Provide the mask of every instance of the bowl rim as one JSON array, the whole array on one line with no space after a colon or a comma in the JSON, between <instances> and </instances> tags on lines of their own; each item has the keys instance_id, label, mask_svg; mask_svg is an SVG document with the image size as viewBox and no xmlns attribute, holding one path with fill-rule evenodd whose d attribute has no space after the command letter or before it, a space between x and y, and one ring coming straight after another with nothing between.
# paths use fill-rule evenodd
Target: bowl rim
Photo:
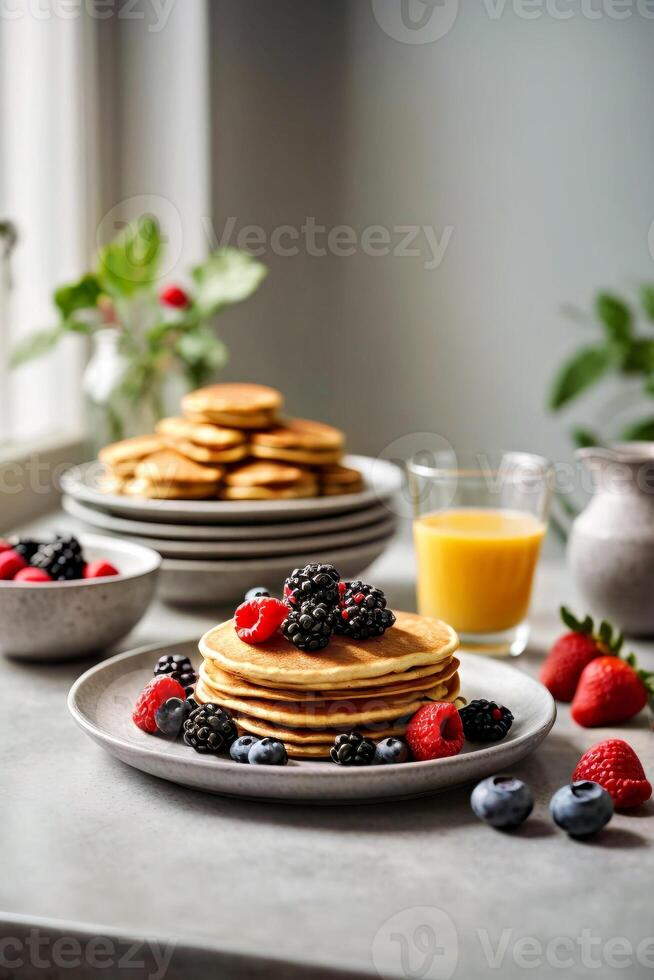
<instances>
[{"instance_id":1,"label":"bowl rim","mask_svg":"<svg viewBox=\"0 0 654 980\"><path fill-rule=\"evenodd\" d=\"M163 562L161 555L153 549L118 537L82 533L75 535L83 547L101 548L105 547L109 550L117 551L142 559L143 567L131 572L89 579L77 579L68 581L32 582L17 582L13 580L0 580L0 590L14 589L21 590L31 589L40 592L55 589L87 588L96 585L116 583L138 579L158 572Z\"/></svg>"}]
</instances>

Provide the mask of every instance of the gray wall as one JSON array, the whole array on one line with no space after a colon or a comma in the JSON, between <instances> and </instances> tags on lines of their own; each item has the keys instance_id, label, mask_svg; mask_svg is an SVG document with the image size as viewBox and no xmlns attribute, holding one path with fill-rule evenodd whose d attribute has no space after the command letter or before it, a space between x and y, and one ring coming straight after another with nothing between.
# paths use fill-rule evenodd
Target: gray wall
<instances>
[{"instance_id":1,"label":"gray wall","mask_svg":"<svg viewBox=\"0 0 654 980\"><path fill-rule=\"evenodd\" d=\"M386 226L396 242L395 225L431 225L439 239L447 225L453 229L441 266L426 270L431 254L422 235L420 256L329 255L284 257L265 250L272 274L258 297L224 320L223 334L232 349L231 376L256 378L284 388L292 412L325 418L346 427L354 449L375 452L409 431L436 431L461 448L508 447L538 449L558 458L569 453L565 419L550 419L543 409L546 386L563 355L593 335L560 315L562 303L588 304L596 286L628 288L654 274L647 238L654 213L652 90L654 79L654 23L635 10L623 21L608 15L620 5L595 0L596 19L589 19L574 0L558 5L574 14L562 21L545 12L534 20L521 16L518 2L463 2L451 31L433 43L408 44L391 37L377 23L370 0L217 1L212 6L213 231L219 236L229 215L236 218L235 232L246 224L262 225L268 237L277 225L301 226L307 215L324 225ZM382 22L399 0L374 0ZM592 402L571 417L592 418ZM420 0L412 0L414 15L425 9Z\"/></svg>"}]
</instances>

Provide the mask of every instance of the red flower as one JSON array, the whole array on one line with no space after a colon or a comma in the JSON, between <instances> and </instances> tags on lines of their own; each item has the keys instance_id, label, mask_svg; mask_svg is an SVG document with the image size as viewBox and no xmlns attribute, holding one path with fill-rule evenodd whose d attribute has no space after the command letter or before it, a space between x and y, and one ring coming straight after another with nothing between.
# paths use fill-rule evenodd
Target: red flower
<instances>
[{"instance_id":1,"label":"red flower","mask_svg":"<svg viewBox=\"0 0 654 980\"><path fill-rule=\"evenodd\" d=\"M162 304L176 308L183 308L189 305L191 299L186 292L180 287L175 285L171 285L163 289L160 294L160 300Z\"/></svg>"}]
</instances>

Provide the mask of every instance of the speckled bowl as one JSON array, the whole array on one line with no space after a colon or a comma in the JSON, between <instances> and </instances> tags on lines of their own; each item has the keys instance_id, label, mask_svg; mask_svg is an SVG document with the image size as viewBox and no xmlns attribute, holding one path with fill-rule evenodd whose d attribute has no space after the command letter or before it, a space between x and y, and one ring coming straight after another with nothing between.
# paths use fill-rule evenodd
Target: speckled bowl
<instances>
[{"instance_id":1,"label":"speckled bowl","mask_svg":"<svg viewBox=\"0 0 654 980\"><path fill-rule=\"evenodd\" d=\"M159 554L151 549L114 538L83 534L79 538L88 561L106 557L121 573L112 577L55 583L32 584L0 581L0 653L25 660L60 660L86 656L109 648L128 633L144 615L154 595L161 561Z\"/></svg>"}]
</instances>

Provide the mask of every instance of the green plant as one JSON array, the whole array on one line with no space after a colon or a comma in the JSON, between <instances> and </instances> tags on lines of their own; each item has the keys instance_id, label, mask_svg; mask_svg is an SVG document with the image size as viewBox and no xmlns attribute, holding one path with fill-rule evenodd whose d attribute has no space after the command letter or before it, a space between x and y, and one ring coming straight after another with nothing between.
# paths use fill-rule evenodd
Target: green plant
<instances>
[{"instance_id":1,"label":"green plant","mask_svg":"<svg viewBox=\"0 0 654 980\"><path fill-rule=\"evenodd\" d=\"M589 320L602 331L598 342L582 347L559 371L550 390L549 408L558 412L587 390L609 376L641 381L636 390L636 404L639 410L643 399L654 399L654 337L651 332L654 325L654 285L644 285L639 291L639 305L635 309L628 301L608 292L598 292L594 304L594 317L582 316L584 320ZM654 440L654 408L608 435L609 439L630 440ZM572 436L577 446L602 445L607 439L602 433L586 427L577 427L572 430ZM639 330L639 319L647 321L644 331Z\"/></svg>"},{"instance_id":2,"label":"green plant","mask_svg":"<svg viewBox=\"0 0 654 980\"><path fill-rule=\"evenodd\" d=\"M199 386L207 382L226 361L228 351L214 331L210 321L228 307L244 300L254 293L267 273L266 267L248 254L232 248L221 248L191 270L191 286L187 291L175 285L159 292L164 245L158 223L150 216L145 215L128 225L108 244L99 250L94 270L85 274L78 281L58 287L53 296L59 319L55 326L33 333L13 351L11 364L17 366L49 352L67 335L91 335L100 329L113 328L118 331L120 347L126 365L119 392L129 404L149 399L157 416L162 414L158 403L160 387L165 377L174 372L182 373L189 386Z\"/></svg>"}]
</instances>

